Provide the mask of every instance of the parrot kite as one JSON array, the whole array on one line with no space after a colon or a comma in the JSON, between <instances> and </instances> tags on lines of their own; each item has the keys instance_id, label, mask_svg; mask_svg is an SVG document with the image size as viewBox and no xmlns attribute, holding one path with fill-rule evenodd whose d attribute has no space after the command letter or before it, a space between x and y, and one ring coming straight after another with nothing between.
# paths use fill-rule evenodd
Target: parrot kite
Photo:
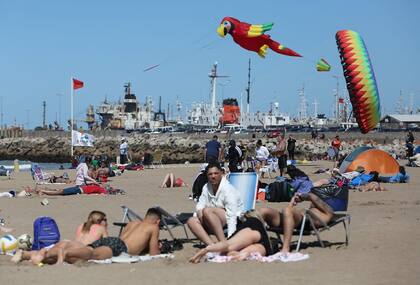
<instances>
[{"instance_id":1,"label":"parrot kite","mask_svg":"<svg viewBox=\"0 0 420 285\"><path fill-rule=\"evenodd\" d=\"M291 56L301 57L301 55L290 49L271 39L270 35L263 34L268 31L270 31L274 23L259 25L253 25L243 22L231 17L225 17L221 22L220 26L218 27L217 32L221 37L225 37L229 33L236 43L245 49L252 51L257 52L260 57L265 58L268 48L280 54Z\"/></svg>"}]
</instances>

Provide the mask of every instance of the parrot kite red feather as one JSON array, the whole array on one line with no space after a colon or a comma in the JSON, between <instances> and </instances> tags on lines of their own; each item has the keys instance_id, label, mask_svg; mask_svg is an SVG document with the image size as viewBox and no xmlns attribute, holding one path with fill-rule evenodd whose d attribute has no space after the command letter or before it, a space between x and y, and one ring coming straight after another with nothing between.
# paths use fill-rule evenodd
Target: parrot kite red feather
<instances>
[{"instance_id":1,"label":"parrot kite red feather","mask_svg":"<svg viewBox=\"0 0 420 285\"><path fill-rule=\"evenodd\" d=\"M269 35L263 34L267 31L271 30L273 23L266 24L262 25L254 25L243 22L231 17L225 17L221 22L220 26L218 27L217 32L221 37L225 37L228 34L230 34L235 42L239 45L245 49L259 53L257 54L264 58L266 54L268 48L269 48L278 53L283 55L301 57L301 55L290 49L271 39Z\"/></svg>"}]
</instances>

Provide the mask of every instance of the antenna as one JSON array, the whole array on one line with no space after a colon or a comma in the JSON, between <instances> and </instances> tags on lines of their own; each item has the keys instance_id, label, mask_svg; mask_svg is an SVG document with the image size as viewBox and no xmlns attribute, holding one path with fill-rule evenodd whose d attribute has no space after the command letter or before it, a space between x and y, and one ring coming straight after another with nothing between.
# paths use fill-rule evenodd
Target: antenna
<instances>
[{"instance_id":1,"label":"antenna","mask_svg":"<svg viewBox=\"0 0 420 285\"><path fill-rule=\"evenodd\" d=\"M399 114L403 114L404 110L403 112L403 94L402 90L400 90L400 94L399 98L397 102L396 109L396 113Z\"/></svg>"},{"instance_id":2,"label":"antenna","mask_svg":"<svg viewBox=\"0 0 420 285\"><path fill-rule=\"evenodd\" d=\"M305 120L307 117L307 101L306 101L304 89L306 89L305 88L303 83L302 89L299 89L299 102L300 100L299 107L299 119L301 120Z\"/></svg>"},{"instance_id":3,"label":"antenna","mask_svg":"<svg viewBox=\"0 0 420 285\"><path fill-rule=\"evenodd\" d=\"M251 68L251 60L249 57L248 66L248 79L246 91L247 95L247 113L249 113L250 109L250 84Z\"/></svg>"},{"instance_id":4,"label":"antenna","mask_svg":"<svg viewBox=\"0 0 420 285\"><path fill-rule=\"evenodd\" d=\"M318 114L318 103L316 98L315 97L313 102L314 110L314 118L317 118Z\"/></svg>"},{"instance_id":5,"label":"antenna","mask_svg":"<svg viewBox=\"0 0 420 285\"><path fill-rule=\"evenodd\" d=\"M42 105L43 107L43 127L45 130L46 126L46 101L43 101Z\"/></svg>"},{"instance_id":6,"label":"antenna","mask_svg":"<svg viewBox=\"0 0 420 285\"><path fill-rule=\"evenodd\" d=\"M334 95L334 116L336 120L336 122L339 122L339 76L335 75L331 76L334 77L336 80L336 89Z\"/></svg>"}]
</instances>

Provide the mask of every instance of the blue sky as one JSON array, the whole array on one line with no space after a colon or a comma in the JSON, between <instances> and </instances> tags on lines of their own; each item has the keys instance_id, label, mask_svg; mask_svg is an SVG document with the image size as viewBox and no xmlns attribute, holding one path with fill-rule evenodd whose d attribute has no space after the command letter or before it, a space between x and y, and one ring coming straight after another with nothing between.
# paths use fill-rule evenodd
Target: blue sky
<instances>
[{"instance_id":1,"label":"blue sky","mask_svg":"<svg viewBox=\"0 0 420 285\"><path fill-rule=\"evenodd\" d=\"M64 122L70 117L70 77L74 76L85 82L85 87L75 93L75 117L83 120L88 104L98 105L105 97L114 102L123 96L123 84L130 81L139 100L144 104L145 96L152 96L157 108L159 95L166 110L167 103L174 107L177 95L186 107L193 102L209 101L210 85L208 75L213 63L217 60L220 75L230 75L229 80L220 80L218 100L225 96L239 99L246 86L248 58L252 59L251 111L267 111L271 102L278 101L282 112L296 115L298 106L298 90L304 83L310 111L314 97L319 103L318 111L330 115L336 79L332 75L338 75L342 93L345 85L335 40L336 30L351 29L359 32L365 41L375 72L382 104L387 113L393 113L401 89L407 105L411 93L416 107L420 98L419 67L420 36L419 1L358 0L354 1L231 1L108 1L104 0L40 1L0 0L0 97L3 108L3 123L9 125L15 122L32 128L42 123L42 100L47 102L47 124L59 118ZM265 60L256 54L242 49L233 42L230 35L223 39L216 34L216 28L224 16L231 16L253 24L275 22L274 28L269 33L274 39L302 54L304 59L288 57L269 52ZM315 62L322 56L333 66L330 73L315 72ZM160 63L158 68L143 73L144 68Z\"/></svg>"}]
</instances>

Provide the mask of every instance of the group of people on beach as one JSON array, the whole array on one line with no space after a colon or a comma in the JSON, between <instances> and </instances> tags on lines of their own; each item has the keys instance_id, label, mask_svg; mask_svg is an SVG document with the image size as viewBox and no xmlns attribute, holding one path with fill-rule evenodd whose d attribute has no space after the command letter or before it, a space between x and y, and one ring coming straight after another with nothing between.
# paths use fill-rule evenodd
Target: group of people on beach
<instances>
[{"instance_id":1,"label":"group of people on beach","mask_svg":"<svg viewBox=\"0 0 420 285\"><path fill-rule=\"evenodd\" d=\"M200 182L198 193L193 193L197 199L194 215L188 219L187 224L190 230L204 246L188 260L193 263L199 263L210 251L230 256L235 261L247 259L253 252L263 256L273 255L278 249L272 243L267 232L267 227L283 228L283 242L279 254L287 257L291 251L291 242L294 229L301 228L305 209L296 206L300 203L306 201L310 202L310 211L319 218L311 225L305 223L304 228L312 226L319 227L330 222L335 212L347 210L348 196L344 194L352 185L353 181L359 180L355 188L382 182L409 182L409 177L401 165L399 173L391 177L382 177L377 173L366 173L363 167L358 167L354 172L342 173L336 168L332 169L330 178L311 181L305 173L293 165L287 165L287 152L293 155L293 151L288 150L287 145L296 143L293 137L288 138L294 140L287 143L283 135L279 135L277 146L272 151L279 159L280 176L272 183L286 183L290 192L284 201L289 203L281 210L268 207L244 212L244 205L236 189L229 182L226 176L228 172L244 171L243 167L239 167L243 155L242 150L234 141L230 141L226 157L229 162L229 168L224 168L219 161L221 154L221 146L216 136L206 145L206 166L200 174L206 178ZM74 241L62 240L47 250L46 248L36 251L18 251L12 259L15 263L27 259L36 264L43 263L52 264L73 263L82 261L107 259L125 253L132 255L148 254L155 255L160 253L159 233L162 214L157 208L149 208L143 221L130 221L118 237L109 237L108 232L107 216L102 211L92 211L89 215L87 221L78 227ZM50 195L69 195L89 192L88 187L99 186L99 182L89 174L90 158L88 157L77 166L75 186L52 192L45 189L38 189L38 193ZM161 187L178 187L187 186L183 180L170 173L164 177ZM267 162L265 155L269 152L259 139L256 144L256 158L261 165ZM333 145L337 156L339 155L340 143L336 141ZM256 165L246 171L258 171ZM384 190L375 186L369 186L376 191ZM290 178L283 177L286 173Z\"/></svg>"}]
</instances>

